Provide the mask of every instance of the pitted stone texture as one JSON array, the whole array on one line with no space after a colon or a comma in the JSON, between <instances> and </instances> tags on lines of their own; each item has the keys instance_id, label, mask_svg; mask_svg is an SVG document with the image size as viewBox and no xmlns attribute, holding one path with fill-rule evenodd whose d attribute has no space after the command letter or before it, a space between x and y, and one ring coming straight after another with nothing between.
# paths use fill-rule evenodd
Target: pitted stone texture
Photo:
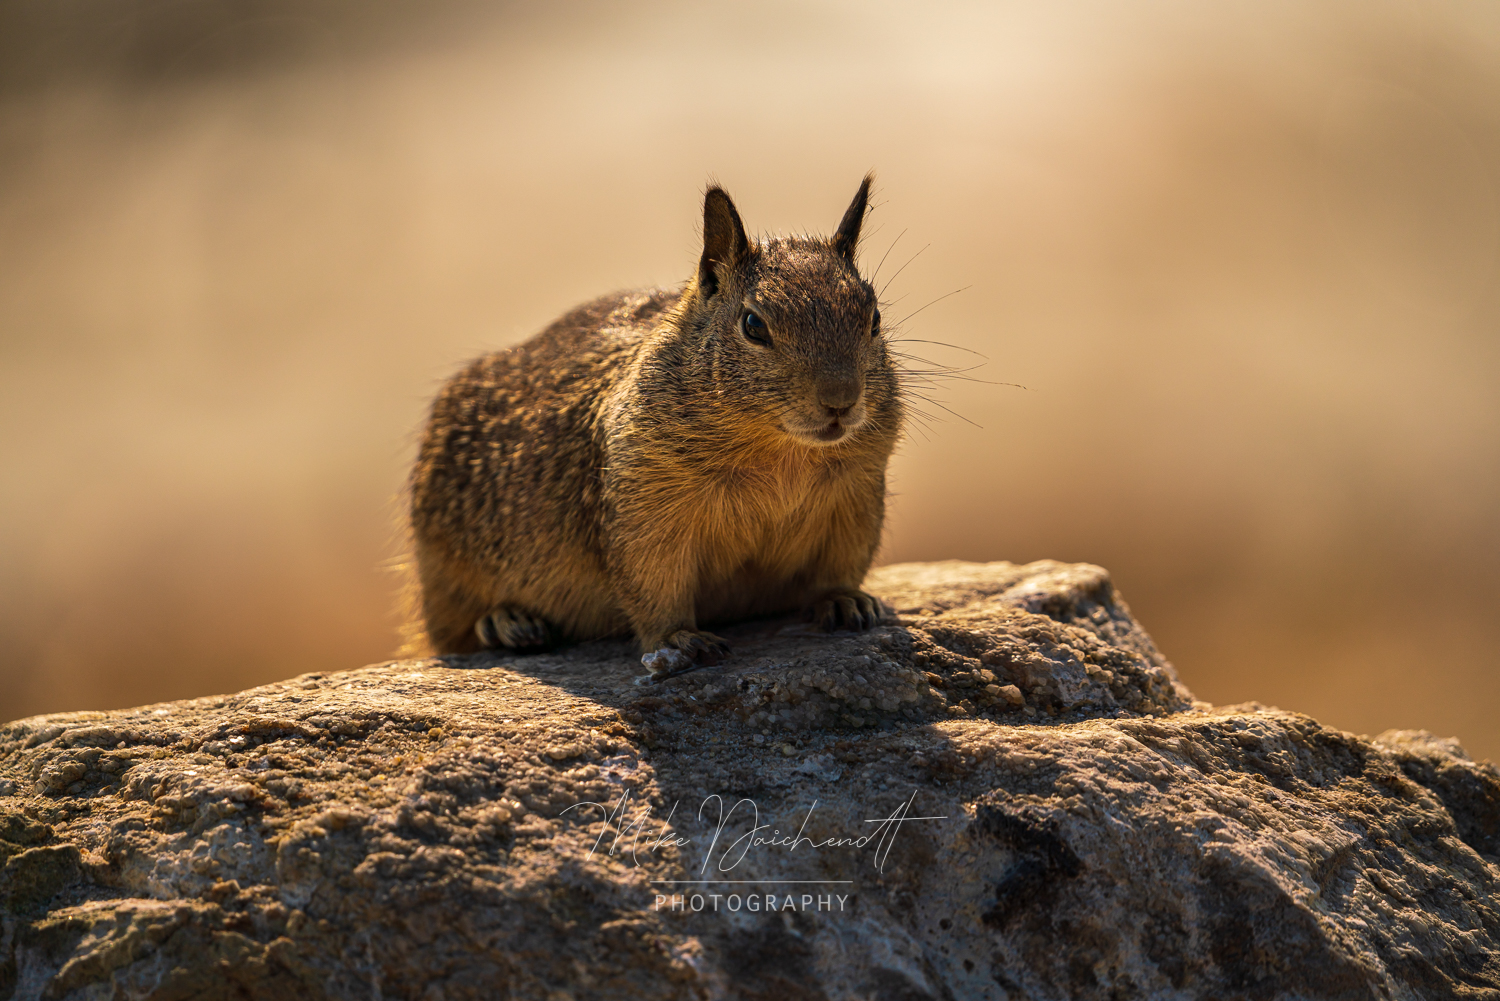
<instances>
[{"instance_id":1,"label":"pitted stone texture","mask_svg":"<svg viewBox=\"0 0 1500 1001\"><path fill-rule=\"evenodd\" d=\"M943 564L882 569L870 583L903 617L867 636L812 636L774 622L733 631L738 661L643 688L632 683L630 648L604 643L538 658L449 658L309 676L231 696L123 711L42 716L0 728L0 998L30 998L572 998L1500 998L1499 772L1426 733L1386 733L1372 742L1263 707L1188 708L1188 697L1096 567ZM850 840L908 804L911 818L866 847L759 846L733 864L733 841L757 824L765 835ZM691 910L692 897L776 895L778 910ZM984 669L1027 692L1020 708L972 697ZM848 882L668 884L700 879ZM714 842L718 808L737 809Z\"/></svg>"},{"instance_id":2,"label":"pitted stone texture","mask_svg":"<svg viewBox=\"0 0 1500 1001\"><path fill-rule=\"evenodd\" d=\"M1193 699L1144 630L1136 623L1105 570L1097 566L1041 561L1023 566L1001 563L948 562L887 566L873 572L865 585L893 605L916 639L915 663L929 671L939 671L951 682L943 687L962 704L968 700L988 708L1004 701L986 690L992 673L1000 685L1015 684L1031 706L1053 712L1098 712L1121 708L1144 714L1187 709Z\"/></svg>"}]
</instances>

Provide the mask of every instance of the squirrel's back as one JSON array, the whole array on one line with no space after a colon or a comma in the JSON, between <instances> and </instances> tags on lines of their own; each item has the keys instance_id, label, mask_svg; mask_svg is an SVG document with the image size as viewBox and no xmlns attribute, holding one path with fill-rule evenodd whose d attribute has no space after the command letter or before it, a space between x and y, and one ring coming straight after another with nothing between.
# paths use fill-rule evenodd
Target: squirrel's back
<instances>
[{"instance_id":1,"label":"squirrel's back","mask_svg":"<svg viewBox=\"0 0 1500 1001\"><path fill-rule=\"evenodd\" d=\"M573 590L583 599L597 597L582 579L544 580L553 569L575 563L597 567L602 549L599 528L601 446L597 439L600 404L617 375L625 370L661 312L675 302L680 292L656 288L612 293L577 307L522 344L481 356L452 377L437 396L410 483L412 523L421 590L452 596L485 592L483 564L519 565L527 594L542 598ZM428 646L440 651L477 648L472 627L481 610L474 601L460 602L458 616L431 616L435 603L426 601ZM597 633L625 630L623 617L591 615ZM466 586L421 573L422 567L440 565L445 576L458 573Z\"/></svg>"}]
</instances>

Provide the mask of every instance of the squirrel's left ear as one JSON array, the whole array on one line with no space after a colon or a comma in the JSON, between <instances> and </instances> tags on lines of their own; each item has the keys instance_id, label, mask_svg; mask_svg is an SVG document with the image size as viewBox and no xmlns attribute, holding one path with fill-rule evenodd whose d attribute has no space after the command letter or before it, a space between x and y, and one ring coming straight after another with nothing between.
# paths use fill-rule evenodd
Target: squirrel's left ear
<instances>
[{"instance_id":1,"label":"squirrel's left ear","mask_svg":"<svg viewBox=\"0 0 1500 1001\"><path fill-rule=\"evenodd\" d=\"M834 248L844 257L852 263L859 238L860 231L866 210L870 188L873 180L873 173L869 173L864 178L853 200L844 214L833 239Z\"/></svg>"},{"instance_id":2,"label":"squirrel's left ear","mask_svg":"<svg viewBox=\"0 0 1500 1001\"><path fill-rule=\"evenodd\" d=\"M719 286L717 267L733 268L746 260L750 253L749 243L740 217L731 199L723 189L715 185L705 193L703 226L704 246L700 260L698 277L699 287L704 295L711 296L718 292Z\"/></svg>"}]
</instances>

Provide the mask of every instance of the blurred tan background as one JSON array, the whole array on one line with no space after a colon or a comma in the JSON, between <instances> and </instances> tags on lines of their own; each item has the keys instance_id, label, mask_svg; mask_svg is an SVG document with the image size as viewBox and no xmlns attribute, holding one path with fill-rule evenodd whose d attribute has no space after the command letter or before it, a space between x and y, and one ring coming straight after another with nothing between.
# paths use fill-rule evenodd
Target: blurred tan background
<instances>
[{"instance_id":1,"label":"blurred tan background","mask_svg":"<svg viewBox=\"0 0 1500 1001\"><path fill-rule=\"evenodd\" d=\"M938 398L961 415L918 427L893 464L894 507L883 559L1075 559L1105 564L1191 688L1213 702L1259 699L1359 732L1416 726L1459 737L1476 756L1500 757L1500 54L1500 7L1488 2L922 4L500 4L325 0L9 0L0 24L0 718L202 695L387 658L394 647L395 502L430 393L462 359L525 337L574 302L615 287L679 282L696 261L699 196L710 175L727 185L754 230L830 230L868 167L880 182L864 252L868 269L886 252L891 320L966 286L907 321L904 334L983 352L982 378L1028 388L950 382ZM921 345L935 362L964 364L964 352Z\"/></svg>"}]
</instances>

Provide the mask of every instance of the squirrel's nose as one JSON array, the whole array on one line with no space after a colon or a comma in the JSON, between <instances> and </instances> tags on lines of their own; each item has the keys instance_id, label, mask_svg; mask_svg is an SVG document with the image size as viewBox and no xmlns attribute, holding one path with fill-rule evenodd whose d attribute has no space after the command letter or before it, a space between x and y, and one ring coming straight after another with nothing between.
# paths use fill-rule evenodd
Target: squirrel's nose
<instances>
[{"instance_id":1,"label":"squirrel's nose","mask_svg":"<svg viewBox=\"0 0 1500 1001\"><path fill-rule=\"evenodd\" d=\"M817 398L819 403L827 412L829 416L835 419L841 418L850 412L859 401L863 388L859 379L839 379L822 381L817 388Z\"/></svg>"}]
</instances>

